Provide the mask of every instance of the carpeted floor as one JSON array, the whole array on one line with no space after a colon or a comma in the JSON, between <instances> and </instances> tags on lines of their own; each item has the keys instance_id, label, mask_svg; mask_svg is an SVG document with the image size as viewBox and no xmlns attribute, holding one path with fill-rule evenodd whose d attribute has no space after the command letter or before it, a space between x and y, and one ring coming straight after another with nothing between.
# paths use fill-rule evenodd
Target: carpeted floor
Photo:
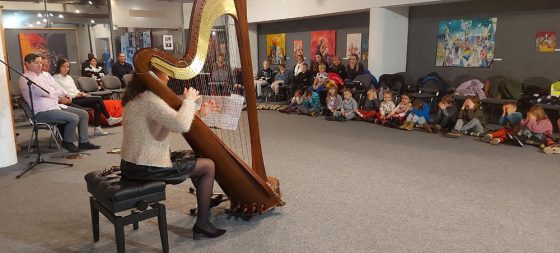
<instances>
[{"instance_id":1,"label":"carpeted floor","mask_svg":"<svg viewBox=\"0 0 560 253\"><path fill-rule=\"evenodd\" d=\"M167 199L170 252L560 252L560 168L558 155L545 155L535 147L493 146L469 137L450 139L417 131L407 132L360 122L329 122L321 118L282 114L272 111L259 111L264 156L268 174L278 178L287 204L249 222L228 220L223 212L224 204L215 210L212 219L215 224L228 230L222 238L193 241L191 235L194 218L185 214L195 205L194 197L186 192L191 183L167 187ZM109 222L101 217L101 241L92 243L88 196L83 177L89 171L102 169L118 163L120 156L106 153L112 148L121 146L121 127L107 129L112 135L95 138L91 141L104 147L79 160L56 159L54 149L45 157L50 160L74 162L73 168L51 165L41 165L18 181L15 177L30 159L20 158L17 166L0 169L0 252L115 252L114 231ZM137 232L128 226L125 231L127 252L161 252L156 219L141 223ZM177 149L186 149L185 141L178 135L173 137L172 146ZM21 135L18 139L26 144L30 128L18 128Z\"/></svg>"}]
</instances>

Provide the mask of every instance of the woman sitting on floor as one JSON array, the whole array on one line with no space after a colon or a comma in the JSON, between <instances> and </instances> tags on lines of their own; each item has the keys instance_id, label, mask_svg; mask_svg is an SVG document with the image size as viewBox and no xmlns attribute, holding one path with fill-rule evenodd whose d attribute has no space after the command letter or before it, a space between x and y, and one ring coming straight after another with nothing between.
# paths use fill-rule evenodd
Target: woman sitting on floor
<instances>
[{"instance_id":1,"label":"woman sitting on floor","mask_svg":"<svg viewBox=\"0 0 560 253\"><path fill-rule=\"evenodd\" d=\"M93 122L95 127L94 134L97 135L107 135L108 133L103 130L100 125L100 119L101 113L106 118L109 125L114 125L120 123L122 118L114 118L109 114L101 97L97 96L90 96L87 94L78 90L73 79L69 74L70 70L70 63L68 59L59 59L56 66L56 73L53 77L56 81L68 94L72 99L71 103L80 106L94 109L94 118Z\"/></svg>"}]
</instances>

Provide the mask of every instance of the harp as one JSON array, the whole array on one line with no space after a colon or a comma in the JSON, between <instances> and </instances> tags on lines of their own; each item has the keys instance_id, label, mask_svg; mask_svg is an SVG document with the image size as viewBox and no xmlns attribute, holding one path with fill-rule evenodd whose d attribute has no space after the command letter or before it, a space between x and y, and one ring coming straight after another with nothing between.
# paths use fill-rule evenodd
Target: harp
<instances>
[{"instance_id":1,"label":"harp","mask_svg":"<svg viewBox=\"0 0 560 253\"><path fill-rule=\"evenodd\" d=\"M221 90L216 88L212 81L216 78L208 75L213 75L212 60L216 59L216 50L228 52L227 61L233 65L238 64L241 70L241 81L245 88L246 112L239 121L240 126L236 132L208 126L201 117L195 117L190 130L183 135L190 146L199 157L209 158L214 161L216 170L216 180L230 201L229 213L246 219L275 207L284 205L279 186L279 181L275 178L267 176L262 155L256 106L256 99L252 73L245 0L196 0L193 5L190 23L190 30L187 43L188 47L184 55L177 58L161 50L153 48L143 48L135 53L133 61L136 72L136 78L140 78L150 91L154 92L176 110L180 108L182 101L171 88L163 84L150 72L150 68L155 68L165 73L174 80L169 83L181 86L177 91L182 92L182 84L195 85L202 95L211 95L225 97L231 96L233 78L231 68L225 72L229 74L222 81L225 85ZM232 134L242 135L247 132L250 138L239 137L239 141L231 146L231 140L237 140ZM227 44L224 51L222 45L216 47L216 42ZM213 30L215 26L223 28L224 32ZM240 152L238 146L247 146L251 144Z\"/></svg>"}]
</instances>

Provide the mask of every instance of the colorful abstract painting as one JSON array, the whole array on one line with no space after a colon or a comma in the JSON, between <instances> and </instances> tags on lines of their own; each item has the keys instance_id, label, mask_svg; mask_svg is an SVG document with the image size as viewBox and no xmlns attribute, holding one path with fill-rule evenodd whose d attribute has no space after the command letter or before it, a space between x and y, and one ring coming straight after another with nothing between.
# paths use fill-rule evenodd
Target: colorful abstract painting
<instances>
[{"instance_id":1,"label":"colorful abstract painting","mask_svg":"<svg viewBox=\"0 0 560 253\"><path fill-rule=\"evenodd\" d=\"M55 65L58 60L62 58L68 58L68 51L66 39L66 34L48 33L35 33L28 32L18 34L22 58L26 55L30 53L35 53L48 58L48 61L50 72L54 72Z\"/></svg>"},{"instance_id":2,"label":"colorful abstract painting","mask_svg":"<svg viewBox=\"0 0 560 253\"><path fill-rule=\"evenodd\" d=\"M332 58L336 53L336 30L324 30L322 31L315 31L311 32L311 58L312 60L317 52L322 55L329 65L332 63Z\"/></svg>"},{"instance_id":3,"label":"colorful abstract painting","mask_svg":"<svg viewBox=\"0 0 560 253\"><path fill-rule=\"evenodd\" d=\"M286 62L286 48L285 33L281 33L279 34L267 34L266 39L267 37L267 57L270 63L273 64L285 64Z\"/></svg>"},{"instance_id":4,"label":"colorful abstract painting","mask_svg":"<svg viewBox=\"0 0 560 253\"><path fill-rule=\"evenodd\" d=\"M537 52L554 52L556 48L556 38L557 40L556 32L538 32L536 35L536 48Z\"/></svg>"},{"instance_id":5,"label":"colorful abstract painting","mask_svg":"<svg viewBox=\"0 0 560 253\"><path fill-rule=\"evenodd\" d=\"M357 33L353 34L347 34L346 54L346 58L348 58L352 55L355 55L359 56L356 58L360 59L361 57L361 49L362 45L361 40L361 33Z\"/></svg>"},{"instance_id":6,"label":"colorful abstract painting","mask_svg":"<svg viewBox=\"0 0 560 253\"><path fill-rule=\"evenodd\" d=\"M294 59L298 57L297 56L301 55L302 56L304 55L303 50L303 41L301 40L294 40L293 43L293 55Z\"/></svg>"},{"instance_id":7,"label":"colorful abstract painting","mask_svg":"<svg viewBox=\"0 0 560 253\"><path fill-rule=\"evenodd\" d=\"M497 18L489 18L485 19L459 20L440 21L437 44L437 49L436 66L467 67L487 68L491 66L494 57L495 47L495 38L497 23Z\"/></svg>"}]
</instances>

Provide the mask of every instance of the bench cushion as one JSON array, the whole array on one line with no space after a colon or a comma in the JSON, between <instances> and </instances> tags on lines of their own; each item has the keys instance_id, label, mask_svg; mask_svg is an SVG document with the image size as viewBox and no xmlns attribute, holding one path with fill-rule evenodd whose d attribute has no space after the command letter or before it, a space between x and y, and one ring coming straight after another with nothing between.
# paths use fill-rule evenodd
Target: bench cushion
<instances>
[{"instance_id":1,"label":"bench cushion","mask_svg":"<svg viewBox=\"0 0 560 253\"><path fill-rule=\"evenodd\" d=\"M109 174L105 173L102 171L95 171L89 173L85 176L88 192L90 192L101 204L114 213L137 207L137 204L141 202L148 204L163 200L165 200L165 183L160 181L134 181L123 179L121 180L120 171L113 172Z\"/></svg>"}]
</instances>

